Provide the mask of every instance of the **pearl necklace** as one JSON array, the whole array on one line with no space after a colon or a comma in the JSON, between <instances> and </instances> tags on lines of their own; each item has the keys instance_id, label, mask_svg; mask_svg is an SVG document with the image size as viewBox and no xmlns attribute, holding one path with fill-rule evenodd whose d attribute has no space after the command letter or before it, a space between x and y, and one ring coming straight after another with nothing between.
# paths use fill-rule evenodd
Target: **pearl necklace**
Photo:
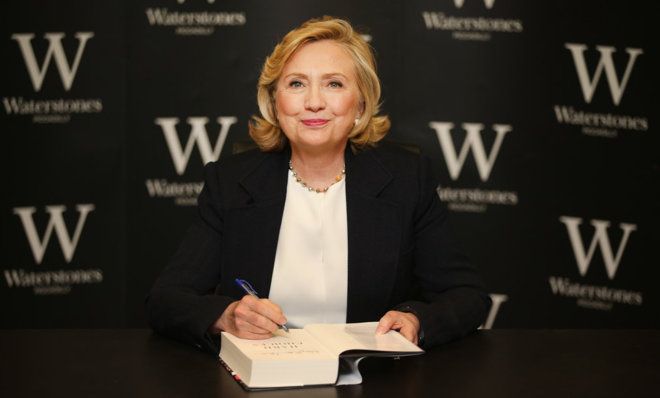
<instances>
[{"instance_id":1,"label":"pearl necklace","mask_svg":"<svg viewBox=\"0 0 660 398\"><path fill-rule=\"evenodd\" d=\"M296 172L293 168L291 159L289 162L289 169L292 173L293 176L296 180L299 183L306 189L311 192L322 193L327 192L330 187L338 182L342 180L342 179L345 174L345 169L346 168L342 169L341 173L336 176L335 177L333 182L324 188L314 188L310 186L300 178Z\"/></svg>"}]
</instances>

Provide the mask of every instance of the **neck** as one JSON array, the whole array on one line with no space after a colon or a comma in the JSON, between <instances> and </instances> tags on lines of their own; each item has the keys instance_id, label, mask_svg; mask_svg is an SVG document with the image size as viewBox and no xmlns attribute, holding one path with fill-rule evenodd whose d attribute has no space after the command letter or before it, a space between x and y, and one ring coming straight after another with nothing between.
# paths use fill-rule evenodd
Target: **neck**
<instances>
[{"instance_id":1,"label":"neck","mask_svg":"<svg viewBox=\"0 0 660 398\"><path fill-rule=\"evenodd\" d=\"M345 145L335 149L336 150L313 153L308 152L292 146L291 159L292 165L297 175L301 178L309 185L314 188L322 188L326 187L334 182L336 177L341 174L341 172L344 168L344 153Z\"/></svg>"}]
</instances>

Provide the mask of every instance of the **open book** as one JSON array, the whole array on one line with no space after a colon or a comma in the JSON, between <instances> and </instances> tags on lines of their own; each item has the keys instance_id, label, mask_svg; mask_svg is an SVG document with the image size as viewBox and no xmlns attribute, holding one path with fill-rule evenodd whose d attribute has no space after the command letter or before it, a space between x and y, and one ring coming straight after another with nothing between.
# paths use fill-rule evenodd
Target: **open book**
<instances>
[{"instance_id":1,"label":"open book","mask_svg":"<svg viewBox=\"0 0 660 398\"><path fill-rule=\"evenodd\" d=\"M396 357L422 354L424 351L406 339L394 330L382 335L374 335L378 322L347 324L311 324L302 329L290 329L289 333L278 330L273 337L263 340L249 340L239 338L225 332L221 333L221 342L220 359L236 380L247 389L300 387L311 385L336 384L359 384L362 380L357 363L363 358L369 356L379 356Z\"/></svg>"}]
</instances>

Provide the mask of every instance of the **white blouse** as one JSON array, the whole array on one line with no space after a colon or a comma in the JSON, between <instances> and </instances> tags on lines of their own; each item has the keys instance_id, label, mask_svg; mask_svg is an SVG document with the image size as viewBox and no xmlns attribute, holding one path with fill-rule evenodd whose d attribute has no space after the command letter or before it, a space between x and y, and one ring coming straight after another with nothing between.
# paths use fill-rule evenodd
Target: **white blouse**
<instances>
[{"instance_id":1,"label":"white blouse","mask_svg":"<svg viewBox=\"0 0 660 398\"><path fill-rule=\"evenodd\" d=\"M347 224L345 178L334 184L324 193L311 192L299 184L289 169L286 198L271 282L269 298L283 309L289 327L300 328L310 323L346 323L348 258Z\"/></svg>"}]
</instances>

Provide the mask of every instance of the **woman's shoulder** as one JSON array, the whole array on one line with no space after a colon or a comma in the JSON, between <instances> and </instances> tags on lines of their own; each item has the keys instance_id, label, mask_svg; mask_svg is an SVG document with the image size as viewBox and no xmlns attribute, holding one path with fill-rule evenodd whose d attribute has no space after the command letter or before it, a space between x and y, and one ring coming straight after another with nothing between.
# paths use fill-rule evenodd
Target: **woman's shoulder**
<instances>
[{"instance_id":1,"label":"woman's shoulder","mask_svg":"<svg viewBox=\"0 0 660 398\"><path fill-rule=\"evenodd\" d=\"M285 155L280 152L263 152L257 148L248 149L248 150L222 157L218 160L207 164L205 168L211 169L219 175L239 176L243 176L258 167L262 162L277 159Z\"/></svg>"},{"instance_id":2,"label":"woman's shoulder","mask_svg":"<svg viewBox=\"0 0 660 398\"><path fill-rule=\"evenodd\" d=\"M430 158L422 152L418 146L408 143L402 143L394 141L385 141L367 150L379 164L383 170L393 178L396 186L404 186L408 189L428 189L437 187L438 173L434 169ZM415 188L410 185L423 184L424 188Z\"/></svg>"},{"instance_id":3,"label":"woman's shoulder","mask_svg":"<svg viewBox=\"0 0 660 398\"><path fill-rule=\"evenodd\" d=\"M383 141L365 151L369 153L373 156L387 169L392 172L403 171L409 171L414 170L419 167L420 163L425 156L421 153L420 148L414 144L394 141Z\"/></svg>"}]
</instances>

